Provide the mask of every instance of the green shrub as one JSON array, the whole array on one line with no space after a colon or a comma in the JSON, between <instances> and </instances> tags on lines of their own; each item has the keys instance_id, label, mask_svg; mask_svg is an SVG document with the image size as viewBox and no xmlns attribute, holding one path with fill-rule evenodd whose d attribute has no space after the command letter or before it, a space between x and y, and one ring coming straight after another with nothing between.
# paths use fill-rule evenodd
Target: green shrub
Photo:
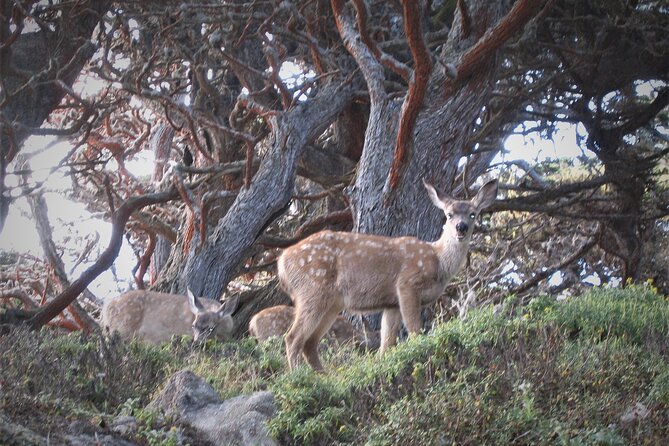
<instances>
[{"instance_id":1,"label":"green shrub","mask_svg":"<svg viewBox=\"0 0 669 446\"><path fill-rule=\"evenodd\" d=\"M281 410L270 424L272 432L285 444L439 445L444 444L556 444L579 445L658 444L653 441L669 436L669 368L668 363L669 303L646 287L630 287L624 290L597 290L561 303L547 297L538 298L522 309L508 302L497 315L489 307L472 311L464 321L453 320L439 326L428 335L412 337L387 353L381 360L374 356L350 357L346 368L326 362L327 375L315 374L304 368L278 378L272 386ZM651 408L649 418L631 426L621 424L620 416L639 401Z\"/></svg>"},{"instance_id":2,"label":"green shrub","mask_svg":"<svg viewBox=\"0 0 669 446\"><path fill-rule=\"evenodd\" d=\"M55 419L66 425L75 417L102 426L106 418L127 412L139 418L140 430L131 439L142 444L172 444L178 439L167 421L142 409L171 374L185 367L205 378L225 398L264 389L272 390L279 410L269 424L270 431L282 444L457 445L557 444L574 445L666 444L669 432L669 303L647 286L620 290L600 289L560 302L542 295L523 307L514 296L504 302L499 312L489 307L471 311L465 320L452 320L439 325L427 335L412 336L379 358L376 354L362 352L351 346L321 346L326 373L317 375L306 366L288 372L283 343L279 338L260 344L251 339L194 346L189 338L177 338L158 347L103 338L16 330L0 339L0 411L16 419L30 418L45 431L56 431ZM623 424L620 416L638 403L649 409L646 418Z\"/></svg>"},{"instance_id":3,"label":"green shrub","mask_svg":"<svg viewBox=\"0 0 669 446\"><path fill-rule=\"evenodd\" d=\"M106 339L100 336L85 337L78 334L56 335L48 331L34 332L23 329L16 329L10 334L0 338L0 382L11 383L0 395L0 408L7 412L23 410L22 403L30 405L32 400L39 395L44 401L48 397L75 401L92 410L107 410L134 396L146 402L154 390L156 381L164 378L164 370L171 360L169 355L157 349L137 343L124 344L116 338Z\"/></svg>"},{"instance_id":4,"label":"green shrub","mask_svg":"<svg viewBox=\"0 0 669 446\"><path fill-rule=\"evenodd\" d=\"M572 337L595 341L617 337L636 344L641 344L654 340L658 335L664 337L669 331L669 306L664 298L658 295L648 286L632 286L625 289L595 289L581 296L570 299L567 303L546 306L542 314L542 322L558 324L563 327L567 334Z\"/></svg>"}]
</instances>

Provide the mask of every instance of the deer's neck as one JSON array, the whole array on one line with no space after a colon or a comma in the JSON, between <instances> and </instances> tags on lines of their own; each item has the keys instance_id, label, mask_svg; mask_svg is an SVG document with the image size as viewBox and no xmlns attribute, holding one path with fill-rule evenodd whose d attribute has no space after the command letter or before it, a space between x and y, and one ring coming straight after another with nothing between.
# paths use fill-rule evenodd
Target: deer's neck
<instances>
[{"instance_id":1,"label":"deer's neck","mask_svg":"<svg viewBox=\"0 0 669 446\"><path fill-rule=\"evenodd\" d=\"M470 238L468 235L464 240L459 241L448 235L444 232L438 241L432 243L438 255L442 272L446 280L450 280L461 269L465 262L469 248L470 242Z\"/></svg>"}]
</instances>

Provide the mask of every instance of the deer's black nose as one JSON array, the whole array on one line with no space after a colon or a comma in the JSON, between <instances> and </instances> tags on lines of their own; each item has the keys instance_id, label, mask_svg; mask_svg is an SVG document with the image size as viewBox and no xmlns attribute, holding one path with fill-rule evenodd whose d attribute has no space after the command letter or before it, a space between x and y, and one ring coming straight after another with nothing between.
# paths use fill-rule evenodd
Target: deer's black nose
<instances>
[{"instance_id":1,"label":"deer's black nose","mask_svg":"<svg viewBox=\"0 0 669 446\"><path fill-rule=\"evenodd\" d=\"M467 232L468 228L468 226L467 224L463 222L460 222L456 224L456 230L459 234L463 234Z\"/></svg>"}]
</instances>

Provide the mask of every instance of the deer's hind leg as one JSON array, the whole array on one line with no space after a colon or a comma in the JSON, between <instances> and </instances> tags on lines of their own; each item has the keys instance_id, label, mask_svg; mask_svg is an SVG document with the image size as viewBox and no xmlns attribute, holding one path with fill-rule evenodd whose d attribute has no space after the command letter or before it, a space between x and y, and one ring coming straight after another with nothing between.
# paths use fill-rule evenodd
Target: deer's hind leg
<instances>
[{"instance_id":1,"label":"deer's hind leg","mask_svg":"<svg viewBox=\"0 0 669 446\"><path fill-rule=\"evenodd\" d=\"M309 296L312 298L302 299L294 299L296 306L294 319L290 328L285 337L286 350L289 367L291 370L296 368L299 364L301 355L304 351L306 342L313 336L316 329L321 326L323 317L326 313L325 301L317 297Z\"/></svg>"},{"instance_id":2,"label":"deer's hind leg","mask_svg":"<svg viewBox=\"0 0 669 446\"><path fill-rule=\"evenodd\" d=\"M337 317L340 311L339 307L330 307L323 315L321 321L306 342L304 346L304 356L308 364L316 371L322 371L323 369L319 356L318 349L321 339L330 329Z\"/></svg>"}]
</instances>

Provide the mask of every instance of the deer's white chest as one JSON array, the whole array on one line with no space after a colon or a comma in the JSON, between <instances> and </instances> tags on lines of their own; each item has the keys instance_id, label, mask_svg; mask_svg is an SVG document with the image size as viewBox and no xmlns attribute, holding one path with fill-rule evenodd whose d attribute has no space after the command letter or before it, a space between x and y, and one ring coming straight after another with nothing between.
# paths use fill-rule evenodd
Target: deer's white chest
<instances>
[{"instance_id":1,"label":"deer's white chest","mask_svg":"<svg viewBox=\"0 0 669 446\"><path fill-rule=\"evenodd\" d=\"M443 284L444 288L448 283L462 268L466 261L469 245L469 241L468 240L460 242L455 240L449 242L443 243L438 242L434 245L438 252L440 267L440 282L444 282Z\"/></svg>"}]
</instances>

